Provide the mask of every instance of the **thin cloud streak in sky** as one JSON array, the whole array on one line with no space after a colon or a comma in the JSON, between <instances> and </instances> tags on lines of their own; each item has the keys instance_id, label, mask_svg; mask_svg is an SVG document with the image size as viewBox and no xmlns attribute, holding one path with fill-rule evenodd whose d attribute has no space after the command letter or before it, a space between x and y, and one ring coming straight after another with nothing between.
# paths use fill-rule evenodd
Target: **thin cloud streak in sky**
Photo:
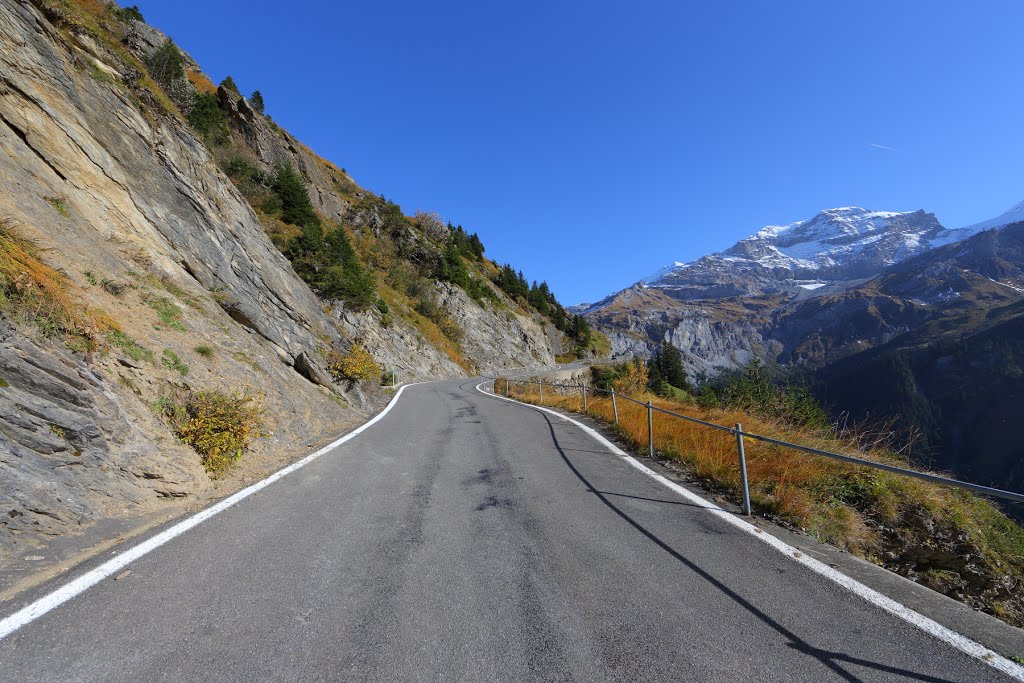
<instances>
[{"instance_id":1,"label":"thin cloud streak in sky","mask_svg":"<svg viewBox=\"0 0 1024 683\"><path fill-rule=\"evenodd\" d=\"M871 147L882 150L893 152L897 152L900 150L887 146L874 143L869 143Z\"/></svg>"}]
</instances>

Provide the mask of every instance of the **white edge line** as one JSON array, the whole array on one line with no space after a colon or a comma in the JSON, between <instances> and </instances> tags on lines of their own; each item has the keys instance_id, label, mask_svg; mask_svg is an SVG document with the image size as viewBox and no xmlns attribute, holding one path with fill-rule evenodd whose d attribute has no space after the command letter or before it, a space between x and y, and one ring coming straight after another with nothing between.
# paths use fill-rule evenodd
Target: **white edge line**
<instances>
[{"instance_id":1,"label":"white edge line","mask_svg":"<svg viewBox=\"0 0 1024 683\"><path fill-rule=\"evenodd\" d=\"M108 577L135 560L145 555L187 531L291 473L309 464L340 445L352 439L382 419L396 404L405 389L415 384L402 385L385 408L370 420L326 446L296 462L281 469L264 479L207 508L126 551L57 589L0 621L0 641L18 629L73 598Z\"/></svg>"},{"instance_id":2,"label":"white edge line","mask_svg":"<svg viewBox=\"0 0 1024 683\"><path fill-rule=\"evenodd\" d=\"M522 405L551 414L575 425L635 468L691 502L699 506L740 530L762 541L784 555L850 591L870 603L920 629L960 651L987 664L1019 681L1024 681L1024 668L999 654L855 580L798 550L790 545L653 471L623 451L595 430L559 412L540 406L521 402L481 389L488 381L476 386L478 391L499 399Z\"/></svg>"}]
</instances>

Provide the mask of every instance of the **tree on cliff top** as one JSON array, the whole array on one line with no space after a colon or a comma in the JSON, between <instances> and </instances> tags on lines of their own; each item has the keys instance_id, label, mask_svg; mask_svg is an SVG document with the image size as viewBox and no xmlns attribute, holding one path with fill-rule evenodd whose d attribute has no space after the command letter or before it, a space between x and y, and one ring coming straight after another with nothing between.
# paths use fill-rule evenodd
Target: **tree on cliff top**
<instances>
[{"instance_id":1,"label":"tree on cliff top","mask_svg":"<svg viewBox=\"0 0 1024 683\"><path fill-rule=\"evenodd\" d=\"M321 226L321 222L312 205L304 180L294 169L290 164L282 163L277 166L272 182L271 188L280 201L281 207L281 220L299 226Z\"/></svg>"}]
</instances>

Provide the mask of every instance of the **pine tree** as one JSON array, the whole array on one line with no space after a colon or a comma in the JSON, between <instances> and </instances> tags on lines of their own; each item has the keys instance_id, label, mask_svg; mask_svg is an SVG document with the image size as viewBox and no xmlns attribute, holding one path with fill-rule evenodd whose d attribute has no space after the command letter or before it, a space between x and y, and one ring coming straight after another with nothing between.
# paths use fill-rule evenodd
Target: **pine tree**
<instances>
[{"instance_id":1,"label":"pine tree","mask_svg":"<svg viewBox=\"0 0 1024 683\"><path fill-rule=\"evenodd\" d=\"M691 388L682 361L682 357L680 351L670 342L665 342L661 348L661 373L667 382L673 386L690 392Z\"/></svg>"},{"instance_id":2,"label":"pine tree","mask_svg":"<svg viewBox=\"0 0 1024 683\"><path fill-rule=\"evenodd\" d=\"M469 236L469 244L470 250L476 260L482 260L485 250L483 243L477 234L478 233L474 233Z\"/></svg>"},{"instance_id":3,"label":"pine tree","mask_svg":"<svg viewBox=\"0 0 1024 683\"><path fill-rule=\"evenodd\" d=\"M146 56L145 61L147 67L155 79L167 90L183 80L187 80L185 74L183 58L179 50L169 38L164 43Z\"/></svg>"},{"instance_id":4,"label":"pine tree","mask_svg":"<svg viewBox=\"0 0 1024 683\"><path fill-rule=\"evenodd\" d=\"M450 239L439 260L436 275L437 279L450 282L466 290L469 285L469 275L464 262L459 252L456 239Z\"/></svg>"},{"instance_id":5,"label":"pine tree","mask_svg":"<svg viewBox=\"0 0 1024 683\"><path fill-rule=\"evenodd\" d=\"M216 94L210 93L203 93L195 95L191 109L188 115L188 120L191 125L209 145L215 146L224 145L230 142L230 132L228 128L226 114L220 107L220 101Z\"/></svg>"},{"instance_id":6,"label":"pine tree","mask_svg":"<svg viewBox=\"0 0 1024 683\"><path fill-rule=\"evenodd\" d=\"M529 291L529 285L522 271L520 270L517 275L517 279L516 294L522 297L527 298Z\"/></svg>"},{"instance_id":7,"label":"pine tree","mask_svg":"<svg viewBox=\"0 0 1024 683\"><path fill-rule=\"evenodd\" d=\"M362 266L352 246L345 228L339 225L336 229L329 233L324 241L328 260L332 263L325 270L321 288L322 294L328 298L343 300L358 308L364 308L375 302L375 283L371 272Z\"/></svg>"},{"instance_id":8,"label":"pine tree","mask_svg":"<svg viewBox=\"0 0 1024 683\"><path fill-rule=\"evenodd\" d=\"M137 5L130 5L132 6L121 7L116 9L116 14L121 20L128 21L132 20L141 22L145 22L143 15Z\"/></svg>"},{"instance_id":9,"label":"pine tree","mask_svg":"<svg viewBox=\"0 0 1024 683\"><path fill-rule=\"evenodd\" d=\"M263 114L265 110L265 104L263 96L259 90L254 90L249 99L250 104L254 110L261 114Z\"/></svg>"},{"instance_id":10,"label":"pine tree","mask_svg":"<svg viewBox=\"0 0 1024 683\"><path fill-rule=\"evenodd\" d=\"M320 220L315 211L310 200L307 188L302 178L289 164L278 164L272 183L271 188L280 200L281 204L281 220L298 226L313 225L320 226Z\"/></svg>"},{"instance_id":11,"label":"pine tree","mask_svg":"<svg viewBox=\"0 0 1024 683\"><path fill-rule=\"evenodd\" d=\"M220 86L227 90L237 94L241 92L230 75L227 75L221 83Z\"/></svg>"},{"instance_id":12,"label":"pine tree","mask_svg":"<svg viewBox=\"0 0 1024 683\"><path fill-rule=\"evenodd\" d=\"M661 385L665 382L664 378L661 371L661 352L660 347L654 350L651 356L647 361L647 387L658 393L664 393Z\"/></svg>"}]
</instances>

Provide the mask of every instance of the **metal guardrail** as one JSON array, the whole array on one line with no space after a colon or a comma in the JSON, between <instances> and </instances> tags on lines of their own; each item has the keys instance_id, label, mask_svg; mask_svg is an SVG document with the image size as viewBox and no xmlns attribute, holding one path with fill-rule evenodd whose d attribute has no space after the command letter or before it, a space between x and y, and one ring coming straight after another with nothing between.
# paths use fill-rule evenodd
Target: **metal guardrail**
<instances>
[{"instance_id":1,"label":"metal guardrail","mask_svg":"<svg viewBox=\"0 0 1024 683\"><path fill-rule=\"evenodd\" d=\"M547 385L554 389L574 389L582 391L584 413L588 413L587 392L610 394L615 425L619 423L618 398L646 407L648 414L648 455L653 458L655 453L654 442L653 415L656 412L713 429L736 435L738 457L742 488L744 513L749 516L751 512L744 443L746 438L844 462L907 476L935 483L966 489L980 494L1024 504L1024 494L948 478L929 473L917 471L792 443L741 430L741 424L729 427L702 420L654 406L651 401L643 401L615 391L592 387L582 384L568 384L548 381ZM545 383L543 379L518 380L505 377L484 377L492 381L492 394L495 390L494 382L500 379L506 382L505 393L509 397L509 384L538 384L538 400L543 405L543 390Z\"/></svg>"}]
</instances>

